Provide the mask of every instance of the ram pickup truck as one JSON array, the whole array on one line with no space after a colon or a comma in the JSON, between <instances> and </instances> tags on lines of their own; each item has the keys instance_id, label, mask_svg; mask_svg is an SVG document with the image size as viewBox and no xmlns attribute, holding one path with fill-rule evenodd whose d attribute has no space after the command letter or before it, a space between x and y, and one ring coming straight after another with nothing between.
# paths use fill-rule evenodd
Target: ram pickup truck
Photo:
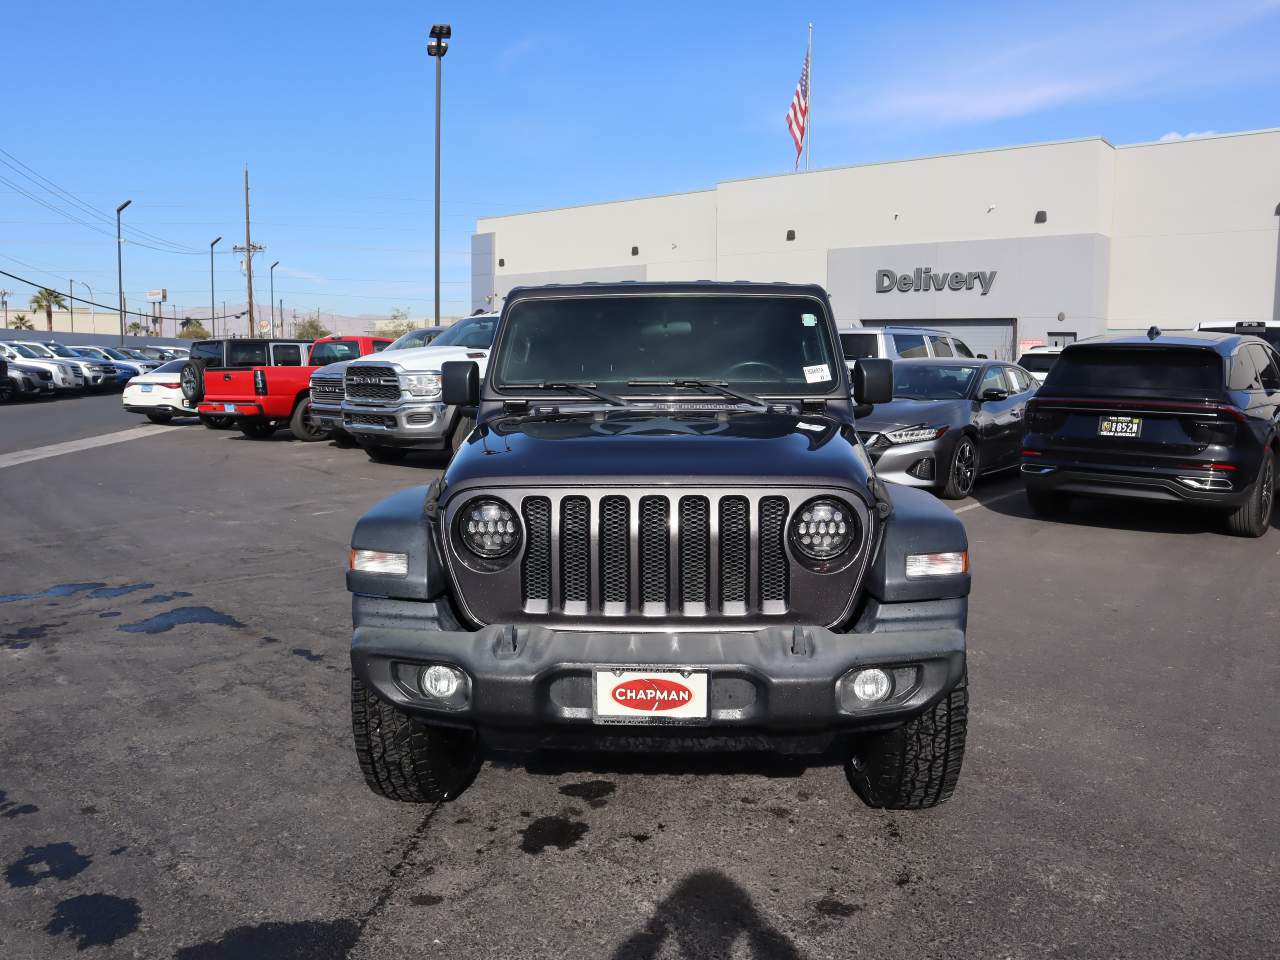
<instances>
[{"instance_id":1,"label":"ram pickup truck","mask_svg":"<svg viewBox=\"0 0 1280 960\"><path fill-rule=\"evenodd\" d=\"M380 462L401 460L412 450L456 450L475 424L471 417L441 401L441 364L453 360L471 360L479 363L482 376L498 320L497 314L477 314L459 321L429 341L429 346L418 346L429 331L411 331L379 355L350 362L344 370L344 395L341 407L343 430L355 438L371 459Z\"/></svg>"},{"instance_id":2,"label":"ram pickup truck","mask_svg":"<svg viewBox=\"0 0 1280 960\"><path fill-rule=\"evenodd\" d=\"M295 341L231 340L222 345L225 356L218 358L214 348L205 347L211 340L194 345L190 365L203 364L203 390L197 408L202 417L226 417L247 436L259 439L271 436L280 427L288 426L297 438L305 440L322 440L326 434L310 418L310 376L316 369L336 360L353 358L378 350L391 342L389 338L362 336L327 337L310 344Z\"/></svg>"},{"instance_id":3,"label":"ram pickup truck","mask_svg":"<svg viewBox=\"0 0 1280 960\"><path fill-rule=\"evenodd\" d=\"M921 809L949 799L960 775L967 723L966 620L970 580L967 536L960 520L928 492L881 482L858 437L855 420L892 396L891 361L867 358L846 369L827 294L816 285L697 282L592 284L513 289L505 301L485 379L473 360L443 362L441 401L477 421L439 480L394 494L360 519L352 535L347 586L353 594L352 723L356 756L370 790L398 801L434 802L459 795L487 753L574 748L656 751L760 749L838 759L863 802L882 808Z\"/></svg>"}]
</instances>

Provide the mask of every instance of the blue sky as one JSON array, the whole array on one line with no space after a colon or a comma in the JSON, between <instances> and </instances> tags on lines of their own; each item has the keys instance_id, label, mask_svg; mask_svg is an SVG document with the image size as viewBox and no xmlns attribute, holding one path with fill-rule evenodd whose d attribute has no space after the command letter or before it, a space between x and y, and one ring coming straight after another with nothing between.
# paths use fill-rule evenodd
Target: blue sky
<instances>
[{"instance_id":1,"label":"blue sky","mask_svg":"<svg viewBox=\"0 0 1280 960\"><path fill-rule=\"evenodd\" d=\"M735 3L368 3L292 2L138 3L122 1L15 4L6 17L1 149L107 216L127 198L126 224L177 245L167 251L126 244L125 290L134 302L150 287L167 286L178 305L208 303L208 241L243 242L242 169L251 166L255 240L268 248L257 260L257 297L267 300L266 266L278 258L276 290L288 307L374 315L400 305L419 317L431 310L433 70L424 46L431 21L451 21L455 35L446 61L442 289L447 313L468 307L469 241L476 216L707 187L722 179L789 171L793 152L783 119L801 67L807 20L815 22L812 162L821 167L1095 134L1117 143L1280 126L1280 2L1000 4ZM114 237L65 219L0 182L0 268L65 287L66 276L91 283L99 302L114 302ZM244 281L230 253L217 257L219 300L243 301ZM72 207L1 164L0 176L61 209Z\"/></svg>"}]
</instances>

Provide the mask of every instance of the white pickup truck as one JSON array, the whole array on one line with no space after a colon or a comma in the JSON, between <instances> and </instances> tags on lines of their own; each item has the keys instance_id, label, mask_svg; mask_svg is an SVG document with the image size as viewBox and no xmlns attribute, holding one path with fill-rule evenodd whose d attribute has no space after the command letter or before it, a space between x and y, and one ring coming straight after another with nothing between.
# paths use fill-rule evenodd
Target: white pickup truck
<instances>
[{"instance_id":1,"label":"white pickup truck","mask_svg":"<svg viewBox=\"0 0 1280 960\"><path fill-rule=\"evenodd\" d=\"M389 348L375 355L349 362L343 374L342 429L352 436L375 462L389 462L403 459L411 450L456 450L473 428L475 422L441 400L441 363L453 360L471 360L478 364L483 378L497 325L498 314L477 314L457 322L434 339L429 346L401 349Z\"/></svg>"}]
</instances>

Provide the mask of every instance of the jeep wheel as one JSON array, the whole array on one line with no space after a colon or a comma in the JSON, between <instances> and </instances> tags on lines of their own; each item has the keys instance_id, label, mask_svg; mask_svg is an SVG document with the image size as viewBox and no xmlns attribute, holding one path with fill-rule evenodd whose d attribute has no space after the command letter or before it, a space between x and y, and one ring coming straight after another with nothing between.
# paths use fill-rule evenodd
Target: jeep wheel
<instances>
[{"instance_id":1,"label":"jeep wheel","mask_svg":"<svg viewBox=\"0 0 1280 960\"><path fill-rule=\"evenodd\" d=\"M330 433L328 429L321 426L314 420L311 414L311 404L309 398L302 398L295 407L290 420L290 430L295 438L304 442L313 442L326 439Z\"/></svg>"},{"instance_id":2,"label":"jeep wheel","mask_svg":"<svg viewBox=\"0 0 1280 960\"><path fill-rule=\"evenodd\" d=\"M205 364L199 360L188 360L179 371L179 380L181 391L188 407L194 407L204 398L204 378Z\"/></svg>"},{"instance_id":3,"label":"jeep wheel","mask_svg":"<svg viewBox=\"0 0 1280 960\"><path fill-rule=\"evenodd\" d=\"M459 416L450 437L450 447L452 452L455 453L461 448L476 425L475 421L472 417Z\"/></svg>"},{"instance_id":4,"label":"jeep wheel","mask_svg":"<svg viewBox=\"0 0 1280 960\"><path fill-rule=\"evenodd\" d=\"M272 437L276 431L274 423L270 421L246 420L241 421L238 426L243 435L251 439L260 440Z\"/></svg>"},{"instance_id":5,"label":"jeep wheel","mask_svg":"<svg viewBox=\"0 0 1280 960\"><path fill-rule=\"evenodd\" d=\"M956 443L940 494L943 499L963 499L971 493L978 475L979 465L978 449L972 437L963 434Z\"/></svg>"},{"instance_id":6,"label":"jeep wheel","mask_svg":"<svg viewBox=\"0 0 1280 960\"><path fill-rule=\"evenodd\" d=\"M913 810L930 808L950 799L958 780L964 755L967 721L967 675L931 709L896 729L859 738L846 765L846 772L852 787L867 805L874 808Z\"/></svg>"},{"instance_id":7,"label":"jeep wheel","mask_svg":"<svg viewBox=\"0 0 1280 960\"><path fill-rule=\"evenodd\" d=\"M1051 490L1041 490L1028 487L1026 491L1028 503L1033 514L1042 518L1050 518L1062 516L1069 511L1071 503L1071 495Z\"/></svg>"},{"instance_id":8,"label":"jeep wheel","mask_svg":"<svg viewBox=\"0 0 1280 960\"><path fill-rule=\"evenodd\" d=\"M407 456L407 450L401 448L373 445L363 447L370 460L379 463L393 463L401 461Z\"/></svg>"},{"instance_id":9,"label":"jeep wheel","mask_svg":"<svg viewBox=\"0 0 1280 960\"><path fill-rule=\"evenodd\" d=\"M357 678L353 676L351 694L352 724L356 755L367 785L375 793L393 800L416 803L432 803L455 799L473 780L480 766L480 752L473 733L425 726L404 712L379 699Z\"/></svg>"},{"instance_id":10,"label":"jeep wheel","mask_svg":"<svg viewBox=\"0 0 1280 960\"><path fill-rule=\"evenodd\" d=\"M153 423L164 425L171 423L173 418L172 414L165 412L148 412L145 417Z\"/></svg>"},{"instance_id":11,"label":"jeep wheel","mask_svg":"<svg viewBox=\"0 0 1280 960\"><path fill-rule=\"evenodd\" d=\"M1275 481L1276 459L1274 452L1268 450L1265 454L1251 493L1247 501L1228 516L1228 527L1231 533L1237 536L1253 538L1263 537L1270 528L1275 504Z\"/></svg>"},{"instance_id":12,"label":"jeep wheel","mask_svg":"<svg viewBox=\"0 0 1280 960\"><path fill-rule=\"evenodd\" d=\"M222 430L229 429L233 424L233 418L220 415L201 415L200 420L205 427L212 430Z\"/></svg>"}]
</instances>

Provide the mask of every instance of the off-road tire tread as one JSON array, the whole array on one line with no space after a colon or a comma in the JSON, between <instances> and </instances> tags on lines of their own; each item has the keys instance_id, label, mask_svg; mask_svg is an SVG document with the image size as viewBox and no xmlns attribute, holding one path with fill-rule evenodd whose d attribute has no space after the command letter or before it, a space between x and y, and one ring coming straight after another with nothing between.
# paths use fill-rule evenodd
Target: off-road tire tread
<instances>
[{"instance_id":1,"label":"off-road tire tread","mask_svg":"<svg viewBox=\"0 0 1280 960\"><path fill-rule=\"evenodd\" d=\"M1273 496L1272 510L1266 517L1262 516L1261 491L1261 477L1270 459L1274 485L1275 452L1268 450L1265 454L1254 489L1245 503L1227 515L1227 525L1230 532L1236 536L1250 538L1259 538L1267 532L1271 525L1275 505Z\"/></svg>"},{"instance_id":2,"label":"off-road tire tread","mask_svg":"<svg viewBox=\"0 0 1280 960\"><path fill-rule=\"evenodd\" d=\"M479 756L474 744L460 743L465 735L434 729L413 720L409 715L379 698L354 675L351 690L352 726L356 755L367 785L374 793L396 801L412 803L435 803L455 799L470 782L478 766Z\"/></svg>"},{"instance_id":3,"label":"off-road tire tread","mask_svg":"<svg viewBox=\"0 0 1280 960\"><path fill-rule=\"evenodd\" d=\"M966 740L968 699L966 674L955 687L932 708L900 727L890 731L864 736L854 747L855 758L845 766L851 785L868 806L879 809L916 810L931 808L948 800L954 792L961 770Z\"/></svg>"}]
</instances>

